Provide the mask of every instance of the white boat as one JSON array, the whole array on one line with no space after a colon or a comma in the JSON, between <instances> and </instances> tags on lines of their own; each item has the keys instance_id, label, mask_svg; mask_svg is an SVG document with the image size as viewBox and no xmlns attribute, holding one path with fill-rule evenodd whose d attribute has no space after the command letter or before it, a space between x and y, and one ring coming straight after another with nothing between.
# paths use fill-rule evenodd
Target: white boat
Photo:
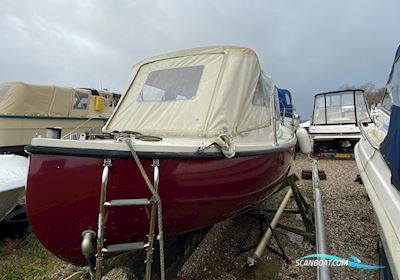
<instances>
[{"instance_id":1,"label":"white boat","mask_svg":"<svg viewBox=\"0 0 400 280\"><path fill-rule=\"evenodd\" d=\"M22 199L24 195L25 189L25 185L27 174L28 160L26 157L14 155L0 155L0 221L2 221L14 208Z\"/></svg>"},{"instance_id":2,"label":"white boat","mask_svg":"<svg viewBox=\"0 0 400 280\"><path fill-rule=\"evenodd\" d=\"M362 181L365 187L375 212L378 229L384 251L380 251L380 257L386 256L390 270L386 269L382 271L388 278L384 279L400 279L400 177L400 107L400 48L399 46L386 88L385 96L381 105L375 108L372 114L374 122L367 125L365 123L360 125L362 136L355 148L355 157ZM393 278L389 278L391 273Z\"/></svg>"},{"instance_id":3,"label":"white boat","mask_svg":"<svg viewBox=\"0 0 400 280\"><path fill-rule=\"evenodd\" d=\"M352 89L346 90L322 93L315 95L313 115L309 128L309 132L314 144L314 154L319 157L333 157L352 158L355 144L360 140L360 130L358 126L358 121L370 121L369 113L364 96L364 91L360 89Z\"/></svg>"},{"instance_id":4,"label":"white boat","mask_svg":"<svg viewBox=\"0 0 400 280\"><path fill-rule=\"evenodd\" d=\"M62 134L63 136L73 131L79 135L81 133L90 128L101 128L105 123L111 114L115 106L119 99L120 95L102 90L98 90L79 88L62 87L50 85L35 85L19 82L8 83L0 84L0 153L8 153L23 154L23 147L31 142L32 138L38 135L44 136L48 127L62 127Z\"/></svg>"}]
</instances>

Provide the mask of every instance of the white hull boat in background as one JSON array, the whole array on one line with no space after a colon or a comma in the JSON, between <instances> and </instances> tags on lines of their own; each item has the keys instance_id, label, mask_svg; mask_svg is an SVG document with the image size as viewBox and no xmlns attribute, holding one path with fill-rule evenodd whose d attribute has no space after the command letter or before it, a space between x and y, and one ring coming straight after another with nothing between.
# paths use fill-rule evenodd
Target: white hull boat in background
<instances>
[{"instance_id":1,"label":"white hull boat in background","mask_svg":"<svg viewBox=\"0 0 400 280\"><path fill-rule=\"evenodd\" d=\"M315 97L313 115L308 130L314 143L314 155L320 158L353 158L354 148L355 144L360 140L360 130L358 126L358 121L371 122L364 95L364 91L360 89L351 89L317 94ZM304 128L308 124L302 124Z\"/></svg>"},{"instance_id":2,"label":"white hull boat in background","mask_svg":"<svg viewBox=\"0 0 400 280\"><path fill-rule=\"evenodd\" d=\"M400 279L400 169L400 125L399 121L400 115L400 47L396 55L386 88L386 92L382 104L373 110L372 118L374 122L367 125L364 122L359 125L362 137L355 149L355 157L362 181L366 189L374 210L379 233L383 248L380 252L380 264L387 267L381 271L381 279Z\"/></svg>"},{"instance_id":3,"label":"white hull boat in background","mask_svg":"<svg viewBox=\"0 0 400 280\"><path fill-rule=\"evenodd\" d=\"M26 157L14 155L0 155L0 222L10 213L19 202L21 202L24 196L26 179L27 175L28 160Z\"/></svg>"}]
</instances>

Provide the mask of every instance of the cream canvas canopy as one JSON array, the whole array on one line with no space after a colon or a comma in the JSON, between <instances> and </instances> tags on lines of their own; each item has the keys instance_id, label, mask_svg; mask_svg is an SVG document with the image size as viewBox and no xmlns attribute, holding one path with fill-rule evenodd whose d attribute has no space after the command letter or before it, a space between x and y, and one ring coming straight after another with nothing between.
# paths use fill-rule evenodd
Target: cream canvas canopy
<instances>
[{"instance_id":1,"label":"cream canvas canopy","mask_svg":"<svg viewBox=\"0 0 400 280\"><path fill-rule=\"evenodd\" d=\"M104 118L110 116L113 109L112 106L105 105L101 110L96 110L95 105L95 96L92 96L90 89L78 89L67 87L62 87L51 85L36 85L19 82L8 83L0 84L0 115L21 116L31 116L68 117L100 117ZM101 91L101 96L112 101L112 93L105 93Z\"/></svg>"},{"instance_id":2,"label":"cream canvas canopy","mask_svg":"<svg viewBox=\"0 0 400 280\"><path fill-rule=\"evenodd\" d=\"M247 48L226 46L227 47L211 47L192 49L176 52L151 58L136 64L133 68L129 85L125 93L113 114L103 129L104 132L123 131L139 132L145 134L165 136L214 137L222 134L232 136L271 125L271 96L275 90L275 85L271 79L262 73L258 59L253 50Z\"/></svg>"}]
</instances>

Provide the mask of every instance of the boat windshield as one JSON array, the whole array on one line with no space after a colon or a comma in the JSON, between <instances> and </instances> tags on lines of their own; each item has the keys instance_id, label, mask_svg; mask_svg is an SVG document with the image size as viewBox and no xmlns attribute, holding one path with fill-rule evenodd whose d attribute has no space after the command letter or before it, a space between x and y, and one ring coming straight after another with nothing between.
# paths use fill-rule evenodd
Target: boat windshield
<instances>
[{"instance_id":1,"label":"boat windshield","mask_svg":"<svg viewBox=\"0 0 400 280\"><path fill-rule=\"evenodd\" d=\"M326 124L355 124L361 120L369 120L369 115L364 96L364 92L361 90L347 90L336 92L324 93L316 95L315 100L314 107L313 124L317 125Z\"/></svg>"},{"instance_id":2,"label":"boat windshield","mask_svg":"<svg viewBox=\"0 0 400 280\"><path fill-rule=\"evenodd\" d=\"M389 110L391 110L391 105L400 106L400 59L398 58L396 62L394 64L392 70L390 74L389 80L387 84L385 95L382 104L382 106Z\"/></svg>"}]
</instances>

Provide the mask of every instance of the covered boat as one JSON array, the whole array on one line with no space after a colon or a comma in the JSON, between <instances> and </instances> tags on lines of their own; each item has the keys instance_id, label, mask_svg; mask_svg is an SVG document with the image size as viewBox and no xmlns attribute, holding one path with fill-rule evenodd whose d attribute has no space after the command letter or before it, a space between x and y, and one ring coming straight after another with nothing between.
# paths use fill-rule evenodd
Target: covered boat
<instances>
[{"instance_id":1,"label":"covered boat","mask_svg":"<svg viewBox=\"0 0 400 280\"><path fill-rule=\"evenodd\" d=\"M376 107L372 114L374 123L360 123L360 128L362 133L362 137L355 148L355 157L362 181L365 187L375 212L379 234L383 247L380 251L380 259L386 267L383 271L384 279L400 279L400 273L400 161L400 50L400 46L397 51L388 82L386 86L386 91L383 100L380 105Z\"/></svg>"},{"instance_id":2,"label":"covered boat","mask_svg":"<svg viewBox=\"0 0 400 280\"><path fill-rule=\"evenodd\" d=\"M277 93L273 80L262 72L259 61L253 50L247 48L226 46L191 49L162 55L145 60L134 66L128 86L115 111L103 129L110 139L80 140L67 140L35 138L26 149L30 154L30 161L26 195L28 215L35 235L52 253L73 264L84 265L86 261L81 251L82 233L92 232L97 234L98 257L108 257L110 252L132 249L138 244L144 244L152 235L148 225L154 223L153 207L157 202L159 235L174 236L206 227L255 207L275 191L279 182L285 177L292 163L296 141L293 131L280 124Z\"/></svg>"},{"instance_id":3,"label":"covered boat","mask_svg":"<svg viewBox=\"0 0 400 280\"><path fill-rule=\"evenodd\" d=\"M0 223L11 212L18 203L22 203L23 198L25 189L25 185L27 174L28 160L26 157L14 155L0 155Z\"/></svg>"},{"instance_id":4,"label":"covered boat","mask_svg":"<svg viewBox=\"0 0 400 280\"><path fill-rule=\"evenodd\" d=\"M120 96L104 90L78 89L67 87L62 87L51 85L36 85L19 82L13 82L0 84L0 153L15 153L22 154L24 145L30 144L32 138L38 135L45 135L47 127L61 127L63 136L73 131L79 134L90 128L101 128L105 123L111 114Z\"/></svg>"},{"instance_id":5,"label":"covered boat","mask_svg":"<svg viewBox=\"0 0 400 280\"><path fill-rule=\"evenodd\" d=\"M360 130L358 126L358 121L370 121L369 113L365 99L363 89L350 89L338 91L322 93L315 95L313 115L311 122L308 129L314 143L314 154L319 157L327 157L350 158L354 158L354 147L360 138Z\"/></svg>"}]
</instances>

